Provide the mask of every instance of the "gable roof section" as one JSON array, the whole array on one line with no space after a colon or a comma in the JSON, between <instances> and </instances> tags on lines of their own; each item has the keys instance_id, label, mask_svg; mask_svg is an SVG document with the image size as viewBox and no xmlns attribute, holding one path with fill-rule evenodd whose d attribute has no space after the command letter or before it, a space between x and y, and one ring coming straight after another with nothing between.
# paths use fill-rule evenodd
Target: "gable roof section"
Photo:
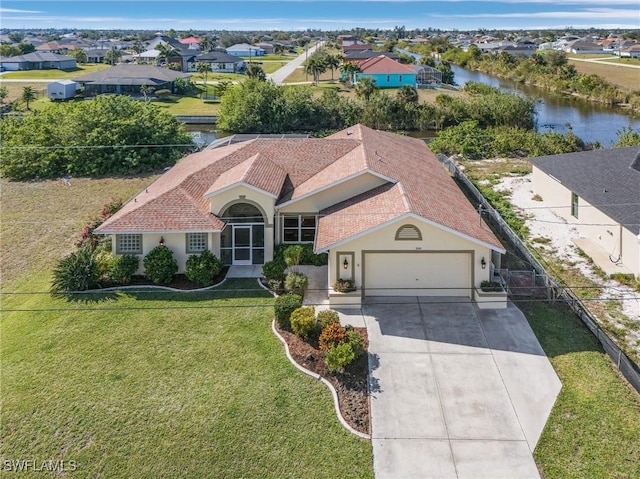
<instances>
[{"instance_id":1,"label":"gable roof section","mask_svg":"<svg viewBox=\"0 0 640 479\"><path fill-rule=\"evenodd\" d=\"M411 74L415 75L416 73L410 66L402 64L384 55L380 55L375 57L367 59L366 61L360 63L359 65L361 73L370 74Z\"/></svg>"},{"instance_id":2,"label":"gable roof section","mask_svg":"<svg viewBox=\"0 0 640 479\"><path fill-rule=\"evenodd\" d=\"M478 214L435 156L422 140L381 131L375 131L360 124L332 135L328 139L347 137L361 140L370 169L385 177L394 178L401 190L386 189L378 189L378 196L391 196L387 198L377 198L373 204L365 194L338 204L321 212L316 241L316 249L330 249L332 244L362 233L371 227L370 221L364 219L370 213L386 221L405 214L414 214L434 223L490 246L499 251L503 251L502 245L484 222L479 221ZM362 217L358 222L338 217L346 213L354 217ZM402 199L402 207L387 208L389 204L395 204L398 198ZM346 229L332 231L347 224ZM383 210L374 208L380 205L385 205ZM391 211L391 216L384 214ZM335 234L339 231L340 238ZM349 208L345 209L347 203Z\"/></svg>"},{"instance_id":3,"label":"gable roof section","mask_svg":"<svg viewBox=\"0 0 640 479\"><path fill-rule=\"evenodd\" d=\"M622 148L604 149L565 154L545 156L530 159L531 163L545 173L553 177L566 187L635 234L640 231L640 147L635 146Z\"/></svg>"},{"instance_id":4,"label":"gable roof section","mask_svg":"<svg viewBox=\"0 0 640 479\"><path fill-rule=\"evenodd\" d=\"M229 55L225 52L212 51L196 56L195 61L205 61L217 63L238 63L244 61L236 56Z\"/></svg>"},{"instance_id":5,"label":"gable roof section","mask_svg":"<svg viewBox=\"0 0 640 479\"><path fill-rule=\"evenodd\" d=\"M205 194L205 198L209 198L239 184L244 184L267 193L272 197L277 198L282 189L287 173L283 168L259 153L256 154L220 175Z\"/></svg>"}]
</instances>

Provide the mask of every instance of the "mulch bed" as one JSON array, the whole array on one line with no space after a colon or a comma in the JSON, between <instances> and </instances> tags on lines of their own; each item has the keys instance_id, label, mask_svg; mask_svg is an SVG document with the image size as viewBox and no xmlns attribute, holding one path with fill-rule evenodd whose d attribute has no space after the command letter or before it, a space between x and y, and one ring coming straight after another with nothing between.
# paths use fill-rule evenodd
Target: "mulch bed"
<instances>
[{"instance_id":1,"label":"mulch bed","mask_svg":"<svg viewBox=\"0 0 640 479\"><path fill-rule=\"evenodd\" d=\"M319 350L316 344L309 344L291 332L281 329L276 323L276 328L288 345L291 356L298 364L328 380L336 389L340 409L344 418L351 427L358 431L366 434L370 433L369 393L368 382L368 359L366 353L362 355L341 373L329 373L324 362L324 351ZM354 328L363 338L366 347L368 347L368 341L366 328Z\"/></svg>"}]
</instances>

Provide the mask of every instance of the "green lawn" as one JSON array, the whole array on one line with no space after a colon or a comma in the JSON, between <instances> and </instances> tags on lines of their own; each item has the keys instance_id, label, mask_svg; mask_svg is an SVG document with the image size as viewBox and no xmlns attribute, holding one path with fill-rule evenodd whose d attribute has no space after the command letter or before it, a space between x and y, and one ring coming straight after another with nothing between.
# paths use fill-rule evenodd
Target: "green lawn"
<instances>
[{"instance_id":1,"label":"green lawn","mask_svg":"<svg viewBox=\"0 0 640 479\"><path fill-rule=\"evenodd\" d=\"M108 64L83 64L73 69L61 70L56 69L42 70L30 70L5 73L1 78L12 79L53 79L72 79L79 76L110 67Z\"/></svg>"},{"instance_id":2,"label":"green lawn","mask_svg":"<svg viewBox=\"0 0 640 479\"><path fill-rule=\"evenodd\" d=\"M215 102L204 101L198 97L182 96L172 96L168 101L158 101L153 104L174 115L216 115L219 108L219 103Z\"/></svg>"},{"instance_id":3,"label":"green lawn","mask_svg":"<svg viewBox=\"0 0 640 479\"><path fill-rule=\"evenodd\" d=\"M348 433L337 420L331 396L325 386L299 372L286 360L282 346L270 331L273 298L258 287L256 280L231 280L216 292L183 294L151 293L87 296L85 301L71 302L51 298L48 292L51 266L71 248L85 221L113 196L127 200L156 177L72 179L70 188L58 181L26 182L0 181L2 203L0 228L2 284L0 335L0 385L0 457L7 460L76 460L79 469L71 477L137 478L208 477L242 478L285 477L373 477L371 444ZM15 477L52 477L36 472Z\"/></svg>"},{"instance_id":4,"label":"green lawn","mask_svg":"<svg viewBox=\"0 0 640 479\"><path fill-rule=\"evenodd\" d=\"M561 306L550 307L543 303L519 303L562 382L563 386L534 454L544 479L621 478L640 478L640 396L621 378L595 338L569 309Z\"/></svg>"},{"instance_id":5,"label":"green lawn","mask_svg":"<svg viewBox=\"0 0 640 479\"><path fill-rule=\"evenodd\" d=\"M258 61L256 62L265 61L289 61L296 58L299 55L290 54L284 55L269 54L262 56L256 56L248 57L250 56L243 57L239 57L244 60L249 61Z\"/></svg>"}]
</instances>

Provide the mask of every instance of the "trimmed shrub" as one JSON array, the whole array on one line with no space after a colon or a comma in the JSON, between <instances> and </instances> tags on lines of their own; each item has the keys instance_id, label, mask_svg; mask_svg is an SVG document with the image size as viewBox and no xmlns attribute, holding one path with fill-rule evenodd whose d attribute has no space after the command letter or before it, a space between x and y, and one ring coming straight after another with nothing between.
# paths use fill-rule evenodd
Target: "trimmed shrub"
<instances>
[{"instance_id":1,"label":"trimmed shrub","mask_svg":"<svg viewBox=\"0 0 640 479\"><path fill-rule=\"evenodd\" d=\"M337 312L333 310L323 310L318 312L317 317L317 323L321 330L323 329L328 325L332 323L339 323L339 316Z\"/></svg>"},{"instance_id":2,"label":"trimmed shrub","mask_svg":"<svg viewBox=\"0 0 640 479\"><path fill-rule=\"evenodd\" d=\"M290 318L291 314L297 309L302 306L302 297L295 294L285 294L275 298L274 308L276 321L281 328L286 329L291 329Z\"/></svg>"},{"instance_id":3,"label":"trimmed shrub","mask_svg":"<svg viewBox=\"0 0 640 479\"><path fill-rule=\"evenodd\" d=\"M190 255L186 263L185 276L190 280L202 286L209 286L213 284L215 279L222 269L223 266L221 261L209 250L205 250L199 255Z\"/></svg>"},{"instance_id":4,"label":"trimmed shrub","mask_svg":"<svg viewBox=\"0 0 640 479\"><path fill-rule=\"evenodd\" d=\"M302 245L292 245L285 248L283 254L286 265L290 268L295 272L297 272L297 268L300 263L302 256L304 250L303 249Z\"/></svg>"},{"instance_id":5,"label":"trimmed shrub","mask_svg":"<svg viewBox=\"0 0 640 479\"><path fill-rule=\"evenodd\" d=\"M152 249L144 258L143 263L145 270L145 276L151 281L156 284L168 284L172 282L175 275L177 273L178 267L176 260L174 259L172 250L165 246L159 245Z\"/></svg>"},{"instance_id":6,"label":"trimmed shrub","mask_svg":"<svg viewBox=\"0 0 640 479\"><path fill-rule=\"evenodd\" d=\"M308 243L296 245L302 247L302 253L300 259L300 265L307 265L322 266L328 264L328 254L326 253L315 254L313 251L313 245ZM274 260L280 259L280 260L284 261L284 251L292 245L282 245L282 244L275 247L274 252Z\"/></svg>"},{"instance_id":7,"label":"trimmed shrub","mask_svg":"<svg viewBox=\"0 0 640 479\"><path fill-rule=\"evenodd\" d=\"M69 293L75 291L82 291L95 288L100 286L100 276L99 265L93 252L90 248L80 248L79 250L65 257L59 261L53 272L53 279L51 287L51 293L55 295Z\"/></svg>"},{"instance_id":8,"label":"trimmed shrub","mask_svg":"<svg viewBox=\"0 0 640 479\"><path fill-rule=\"evenodd\" d=\"M130 283L133 275L135 274L139 266L139 257L134 255L121 255L112 258L109 265L108 278L111 283L123 285Z\"/></svg>"},{"instance_id":9,"label":"trimmed shrub","mask_svg":"<svg viewBox=\"0 0 640 479\"><path fill-rule=\"evenodd\" d=\"M355 360L356 356L350 343L343 342L331 347L325 354L325 364L329 371L332 372L341 371Z\"/></svg>"},{"instance_id":10,"label":"trimmed shrub","mask_svg":"<svg viewBox=\"0 0 640 479\"><path fill-rule=\"evenodd\" d=\"M323 328L319 338L319 350L327 351L345 340L346 329L337 322L334 322L329 324Z\"/></svg>"},{"instance_id":11,"label":"trimmed shrub","mask_svg":"<svg viewBox=\"0 0 640 479\"><path fill-rule=\"evenodd\" d=\"M263 265L262 269L262 273L264 277L268 280L275 280L284 281L285 277L286 277L285 270L287 266L284 260L276 258L276 259L267 262Z\"/></svg>"},{"instance_id":12,"label":"trimmed shrub","mask_svg":"<svg viewBox=\"0 0 640 479\"><path fill-rule=\"evenodd\" d=\"M284 287L284 283L282 280L278 280L272 279L273 280L268 280L268 283L269 289L279 295L283 294L285 291Z\"/></svg>"},{"instance_id":13,"label":"trimmed shrub","mask_svg":"<svg viewBox=\"0 0 640 479\"><path fill-rule=\"evenodd\" d=\"M288 292L296 294L303 296L308 286L308 280L307 276L302 273L293 272L288 274L285 281L285 288Z\"/></svg>"},{"instance_id":14,"label":"trimmed shrub","mask_svg":"<svg viewBox=\"0 0 640 479\"><path fill-rule=\"evenodd\" d=\"M312 306L303 306L305 307L300 307L293 311L290 317L290 322L292 331L301 338L306 339L311 338L316 329L315 316L315 308Z\"/></svg>"},{"instance_id":15,"label":"trimmed shrub","mask_svg":"<svg viewBox=\"0 0 640 479\"><path fill-rule=\"evenodd\" d=\"M363 338L357 330L352 328L346 330L344 341L349 344L350 344L354 353L356 358L362 355L365 351L365 346Z\"/></svg>"}]
</instances>

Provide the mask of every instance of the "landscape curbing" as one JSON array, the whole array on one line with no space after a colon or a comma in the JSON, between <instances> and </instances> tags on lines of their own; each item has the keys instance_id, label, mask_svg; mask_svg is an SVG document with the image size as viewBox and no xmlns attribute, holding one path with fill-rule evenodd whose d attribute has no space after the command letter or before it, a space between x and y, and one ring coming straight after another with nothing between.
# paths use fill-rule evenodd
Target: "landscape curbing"
<instances>
[{"instance_id":1,"label":"landscape curbing","mask_svg":"<svg viewBox=\"0 0 640 479\"><path fill-rule=\"evenodd\" d=\"M159 289L171 292L185 293L196 292L201 292L211 290L216 288L224 284L227 279L226 276L223 280L218 283L214 285L202 288L194 289L179 289L166 286L152 285L132 285L118 286L96 290L91 290L94 291L107 292L111 291L112 292L122 290L130 290L153 289Z\"/></svg>"},{"instance_id":2,"label":"landscape curbing","mask_svg":"<svg viewBox=\"0 0 640 479\"><path fill-rule=\"evenodd\" d=\"M288 345L284 338L279 334L275 326L276 323L274 319L272 322L272 330L275 336L281 341L284 346L285 352L288 359L294 366L305 374L314 378L320 381L328 387L333 397L336 414L343 427L353 434L364 439L372 440L370 434L361 433L350 426L343 417L339 406L339 402L336 390L330 382L321 376L303 367L294 360L290 353Z\"/></svg>"}]
</instances>

